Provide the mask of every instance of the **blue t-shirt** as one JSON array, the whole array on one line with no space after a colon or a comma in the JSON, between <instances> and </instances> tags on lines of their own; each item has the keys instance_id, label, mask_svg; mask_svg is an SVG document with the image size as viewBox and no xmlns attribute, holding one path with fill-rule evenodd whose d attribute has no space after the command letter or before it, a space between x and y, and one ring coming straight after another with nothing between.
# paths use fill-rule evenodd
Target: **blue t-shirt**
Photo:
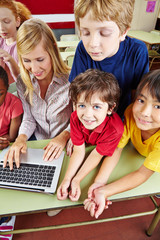
<instances>
[{"instance_id":1,"label":"blue t-shirt","mask_svg":"<svg viewBox=\"0 0 160 240\"><path fill-rule=\"evenodd\" d=\"M72 68L69 78L69 80L71 83L78 74L83 72L88 69L97 69L114 74L118 81L121 89L121 96L119 104L118 111L117 111L122 118L124 111L131 101L131 90L136 89L139 82L143 75L149 71L149 64L148 51L146 45L142 41L126 36L126 39L120 43L119 51L113 56L105 59L101 61L94 61L85 50L84 46L82 41L80 41L77 47Z\"/></svg>"}]
</instances>

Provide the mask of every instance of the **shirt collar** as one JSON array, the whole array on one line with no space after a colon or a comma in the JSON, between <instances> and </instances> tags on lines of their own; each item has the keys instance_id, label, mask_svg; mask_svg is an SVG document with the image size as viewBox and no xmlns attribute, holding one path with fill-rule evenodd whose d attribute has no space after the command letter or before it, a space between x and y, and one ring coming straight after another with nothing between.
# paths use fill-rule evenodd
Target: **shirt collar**
<instances>
[{"instance_id":1,"label":"shirt collar","mask_svg":"<svg viewBox=\"0 0 160 240\"><path fill-rule=\"evenodd\" d=\"M53 75L52 80L50 84L51 85L55 82L63 86L66 82L67 77L67 73L66 75L63 74L61 75L58 77L57 77ZM31 81L33 84L34 85L38 84L37 83L37 80L32 73L29 73L31 80Z\"/></svg>"}]
</instances>

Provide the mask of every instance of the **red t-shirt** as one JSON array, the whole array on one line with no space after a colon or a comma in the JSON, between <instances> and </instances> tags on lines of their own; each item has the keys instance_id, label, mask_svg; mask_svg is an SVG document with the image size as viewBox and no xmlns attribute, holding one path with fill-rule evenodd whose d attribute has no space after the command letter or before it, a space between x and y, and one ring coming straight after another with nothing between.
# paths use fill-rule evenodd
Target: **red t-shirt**
<instances>
[{"instance_id":1,"label":"red t-shirt","mask_svg":"<svg viewBox=\"0 0 160 240\"><path fill-rule=\"evenodd\" d=\"M87 129L84 126L79 120L77 116L77 112L75 110L71 115L70 122L71 134L70 132L71 138L71 139L74 145L81 145L85 142L92 145L96 145L96 149L98 153L104 156L112 156L112 155L118 144L122 136L124 129L122 121L118 115L117 113L114 113L110 116L106 116L105 120L95 129L91 132Z\"/></svg>"},{"instance_id":2,"label":"red t-shirt","mask_svg":"<svg viewBox=\"0 0 160 240\"><path fill-rule=\"evenodd\" d=\"M0 136L2 136L9 133L9 129L11 120L12 119L17 117L23 113L23 109L22 104L19 98L12 94L8 92L7 93L5 99L5 100L1 106L0 107Z\"/></svg>"}]
</instances>

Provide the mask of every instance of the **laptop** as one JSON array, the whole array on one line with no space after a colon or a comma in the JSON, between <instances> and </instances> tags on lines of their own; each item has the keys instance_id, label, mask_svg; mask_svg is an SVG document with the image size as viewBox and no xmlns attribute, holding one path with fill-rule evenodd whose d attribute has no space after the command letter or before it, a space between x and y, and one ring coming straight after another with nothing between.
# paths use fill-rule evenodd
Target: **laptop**
<instances>
[{"instance_id":1,"label":"laptop","mask_svg":"<svg viewBox=\"0 0 160 240\"><path fill-rule=\"evenodd\" d=\"M21 154L20 157L20 168L17 169L17 168L14 162L13 170L11 171L7 163L6 168L3 168L3 160L5 155L9 148L5 148L0 154L0 188L5 188L30 191L46 193L51 194L55 193L57 186L59 177L61 170L62 165L64 156L64 152L62 152L61 156L57 159L50 161L45 162L43 159L44 150L42 149L36 149L28 148L26 154Z\"/></svg>"}]
</instances>

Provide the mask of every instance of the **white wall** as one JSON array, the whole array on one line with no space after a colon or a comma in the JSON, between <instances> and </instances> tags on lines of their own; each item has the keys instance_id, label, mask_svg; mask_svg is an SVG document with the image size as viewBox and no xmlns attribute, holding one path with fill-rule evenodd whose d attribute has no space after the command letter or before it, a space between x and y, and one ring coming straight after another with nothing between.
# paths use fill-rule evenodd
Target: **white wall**
<instances>
[{"instance_id":1,"label":"white wall","mask_svg":"<svg viewBox=\"0 0 160 240\"><path fill-rule=\"evenodd\" d=\"M147 2L149 1L143 0L136 0L135 2L135 6L134 10L132 23L131 26L131 30L139 30L150 31L154 29L155 27L158 15L160 15L160 11L159 13L160 7L160 0L156 0L156 4L155 9L153 13L151 12L146 12Z\"/></svg>"}]
</instances>

